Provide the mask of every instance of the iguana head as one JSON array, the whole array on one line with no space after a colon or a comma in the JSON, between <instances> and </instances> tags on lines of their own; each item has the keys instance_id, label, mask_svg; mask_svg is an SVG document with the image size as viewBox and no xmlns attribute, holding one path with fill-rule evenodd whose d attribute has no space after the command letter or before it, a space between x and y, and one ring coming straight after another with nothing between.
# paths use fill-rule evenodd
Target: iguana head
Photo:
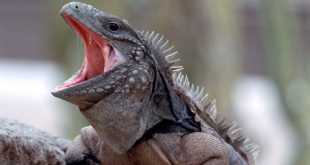
<instances>
[{"instance_id":1,"label":"iguana head","mask_svg":"<svg viewBox=\"0 0 310 165\"><path fill-rule=\"evenodd\" d=\"M172 81L170 68L174 62L170 63L166 62L164 55L171 49L163 50L167 43L161 44L162 38L158 39L158 35L154 35L154 33L144 35L133 29L126 21L98 10L89 5L77 2L71 2L63 7L61 11L62 17L84 42L85 50L85 58L81 69L68 80L57 87L52 93L55 96L77 105L83 114L88 120L97 132L116 153L123 153L129 150L142 135L150 128L163 119L174 121L178 124L192 129L191 122L192 116L188 114L186 105L181 101L172 88ZM175 52L167 57L175 55Z\"/></svg>"},{"instance_id":2,"label":"iguana head","mask_svg":"<svg viewBox=\"0 0 310 165\"><path fill-rule=\"evenodd\" d=\"M124 93L130 92L129 82L135 81L135 73L140 72L140 70L133 71L133 77L128 76L129 68L134 68L144 56L145 47L135 31L126 21L100 11L89 5L77 2L72 2L64 6L61 11L61 15L69 26L71 27L84 42L84 49L85 57L81 69L69 79L59 86L52 92L54 96L61 98L79 106L82 109L86 109L112 92ZM147 79L143 78L142 86L148 83Z\"/></svg>"}]
</instances>

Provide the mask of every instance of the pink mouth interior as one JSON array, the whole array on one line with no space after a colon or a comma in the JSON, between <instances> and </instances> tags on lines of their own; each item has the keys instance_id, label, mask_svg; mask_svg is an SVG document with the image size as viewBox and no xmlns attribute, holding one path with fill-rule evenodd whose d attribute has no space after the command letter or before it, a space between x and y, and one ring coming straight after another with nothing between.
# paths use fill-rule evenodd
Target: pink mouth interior
<instances>
[{"instance_id":1,"label":"pink mouth interior","mask_svg":"<svg viewBox=\"0 0 310 165\"><path fill-rule=\"evenodd\" d=\"M86 81L103 73L110 69L118 60L116 53L113 47L110 45L102 38L99 35L85 27L84 25L77 21L73 18L67 15L63 16L66 21L72 28L82 39L84 43L84 49L85 57L82 66L76 74L75 74L69 79L62 84L56 87L58 90L70 87Z\"/></svg>"}]
</instances>

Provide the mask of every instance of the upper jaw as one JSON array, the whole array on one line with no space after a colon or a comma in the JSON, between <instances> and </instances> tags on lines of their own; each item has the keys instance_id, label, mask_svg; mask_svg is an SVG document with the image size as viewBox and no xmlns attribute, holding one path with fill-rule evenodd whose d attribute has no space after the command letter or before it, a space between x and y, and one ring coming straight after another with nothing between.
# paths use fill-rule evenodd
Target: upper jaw
<instances>
[{"instance_id":1,"label":"upper jaw","mask_svg":"<svg viewBox=\"0 0 310 165\"><path fill-rule=\"evenodd\" d=\"M80 36L84 43L85 49L84 48L85 56L84 61L82 66L80 70L68 80L62 84L57 86L52 92L53 95L71 102L73 102L71 96L83 95L85 92L78 93L77 91L81 91L83 89L90 89L94 82L96 82L100 79L104 78L107 73L115 67L125 62L124 56L114 47L109 43L109 40L104 37L89 20L88 15L95 10L92 6L85 4L77 2L72 2L65 5L61 10L61 14L64 19L71 28Z\"/></svg>"}]
</instances>

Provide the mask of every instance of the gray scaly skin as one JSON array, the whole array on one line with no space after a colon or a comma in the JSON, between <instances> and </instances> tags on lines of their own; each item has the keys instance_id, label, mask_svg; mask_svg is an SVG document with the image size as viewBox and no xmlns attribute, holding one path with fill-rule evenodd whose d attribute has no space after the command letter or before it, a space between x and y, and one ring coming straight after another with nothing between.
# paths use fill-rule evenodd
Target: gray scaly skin
<instances>
[{"instance_id":1,"label":"gray scaly skin","mask_svg":"<svg viewBox=\"0 0 310 165\"><path fill-rule=\"evenodd\" d=\"M65 88L56 89L51 93L55 96L77 105L82 113L92 125L82 129L80 135L76 137L72 145L68 150L66 160L67 164L160 164L208 164L212 165L223 164L255 164L255 158L257 146L250 144L237 128L235 123L229 125L223 120L219 120L216 114L215 101L207 103L207 95L204 95L203 88L195 87L188 81L187 77L178 72L183 68L174 64L178 60L173 60L176 52L171 53L172 48L166 48L168 42L162 42L163 38L153 32L138 31L131 27L126 21L98 10L89 5L77 2L71 2L62 8L61 13L63 17L69 17L91 31L103 40L107 42L119 56L120 62L116 65L100 74L84 81ZM94 42L90 36L89 42Z\"/></svg>"}]
</instances>

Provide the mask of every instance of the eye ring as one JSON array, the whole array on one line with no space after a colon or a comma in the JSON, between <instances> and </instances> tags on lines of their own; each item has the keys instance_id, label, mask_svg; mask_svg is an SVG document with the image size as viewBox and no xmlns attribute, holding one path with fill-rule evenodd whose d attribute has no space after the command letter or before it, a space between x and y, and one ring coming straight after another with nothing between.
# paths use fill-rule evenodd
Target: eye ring
<instances>
[{"instance_id":1,"label":"eye ring","mask_svg":"<svg viewBox=\"0 0 310 165\"><path fill-rule=\"evenodd\" d=\"M109 30L115 32L119 31L120 30L120 26L116 23L114 22L110 22L108 25Z\"/></svg>"}]
</instances>

